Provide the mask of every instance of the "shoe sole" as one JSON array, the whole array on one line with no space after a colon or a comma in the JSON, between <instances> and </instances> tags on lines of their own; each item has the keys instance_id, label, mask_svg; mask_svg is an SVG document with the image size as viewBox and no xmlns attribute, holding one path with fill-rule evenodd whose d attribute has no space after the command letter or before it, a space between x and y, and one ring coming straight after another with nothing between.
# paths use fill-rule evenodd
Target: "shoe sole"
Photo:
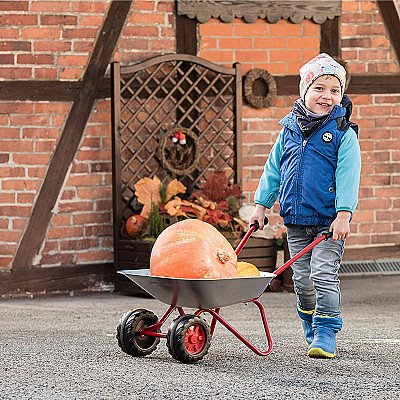
<instances>
[{"instance_id":1,"label":"shoe sole","mask_svg":"<svg viewBox=\"0 0 400 400\"><path fill-rule=\"evenodd\" d=\"M308 356L312 358L331 358L329 359L336 357L336 354L327 352L320 348L310 348L308 352Z\"/></svg>"}]
</instances>

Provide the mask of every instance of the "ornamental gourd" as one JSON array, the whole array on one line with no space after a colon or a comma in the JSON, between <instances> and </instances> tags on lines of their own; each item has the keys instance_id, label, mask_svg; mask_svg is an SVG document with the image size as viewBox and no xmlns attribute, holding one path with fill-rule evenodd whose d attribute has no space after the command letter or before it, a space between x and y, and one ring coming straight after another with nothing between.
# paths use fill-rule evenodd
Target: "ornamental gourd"
<instances>
[{"instance_id":1,"label":"ornamental gourd","mask_svg":"<svg viewBox=\"0 0 400 400\"><path fill-rule=\"evenodd\" d=\"M140 235L143 232L147 225L147 219L144 217L140 215L131 215L127 220L125 224L125 230L128 236L132 237L136 237Z\"/></svg>"},{"instance_id":2,"label":"ornamental gourd","mask_svg":"<svg viewBox=\"0 0 400 400\"><path fill-rule=\"evenodd\" d=\"M256 266L248 262L245 262L241 261L237 263L237 277L253 277L260 276L260 272Z\"/></svg>"},{"instance_id":3,"label":"ornamental gourd","mask_svg":"<svg viewBox=\"0 0 400 400\"><path fill-rule=\"evenodd\" d=\"M211 225L197 219L188 219L176 223L166 228L158 237L152 249L150 260L150 274L154 276L163 276L177 278L193 279L214 278L227 278L236 277L237 272L236 268L237 256L228 240L215 228Z\"/></svg>"}]
</instances>

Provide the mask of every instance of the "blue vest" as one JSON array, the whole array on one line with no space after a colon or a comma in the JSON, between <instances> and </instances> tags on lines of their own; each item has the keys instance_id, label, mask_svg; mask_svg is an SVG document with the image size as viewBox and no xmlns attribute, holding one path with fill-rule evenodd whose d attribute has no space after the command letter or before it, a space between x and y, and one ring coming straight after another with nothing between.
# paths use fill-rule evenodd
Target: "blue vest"
<instances>
[{"instance_id":1,"label":"blue vest","mask_svg":"<svg viewBox=\"0 0 400 400\"><path fill-rule=\"evenodd\" d=\"M340 142L348 127L341 127L346 111L341 107L335 107L328 120L306 139L302 135L295 118L292 112L279 122L284 128L282 140L283 144L283 151L280 166L281 180L278 199L280 203L280 214L283 218L285 224L308 225L320 225L329 226L336 217L335 200L336 193L335 176L337 165Z\"/></svg>"}]
</instances>

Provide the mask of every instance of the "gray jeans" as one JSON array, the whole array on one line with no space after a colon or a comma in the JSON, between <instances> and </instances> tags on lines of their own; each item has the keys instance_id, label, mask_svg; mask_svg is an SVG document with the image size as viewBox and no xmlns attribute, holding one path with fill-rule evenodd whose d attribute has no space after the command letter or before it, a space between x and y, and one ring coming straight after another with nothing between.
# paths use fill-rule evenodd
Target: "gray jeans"
<instances>
[{"instance_id":1,"label":"gray jeans","mask_svg":"<svg viewBox=\"0 0 400 400\"><path fill-rule=\"evenodd\" d=\"M344 240L340 240L334 241L330 238L321 242L317 245L309 252L303 256L292 265L294 286L297 297L299 307L304 310L316 310L316 314L321 315L336 317L340 316L340 284L338 274L344 249ZM289 225L287 228L287 237L291 258L295 255L309 244L317 237L324 233L329 231L329 227L323 226L313 226Z\"/></svg>"}]
</instances>

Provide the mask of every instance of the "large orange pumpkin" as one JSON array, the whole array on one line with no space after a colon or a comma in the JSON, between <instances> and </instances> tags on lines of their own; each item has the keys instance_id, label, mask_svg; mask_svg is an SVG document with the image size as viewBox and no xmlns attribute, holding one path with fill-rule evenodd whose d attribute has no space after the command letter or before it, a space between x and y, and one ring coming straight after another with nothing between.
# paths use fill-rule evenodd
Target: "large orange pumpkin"
<instances>
[{"instance_id":1,"label":"large orange pumpkin","mask_svg":"<svg viewBox=\"0 0 400 400\"><path fill-rule=\"evenodd\" d=\"M224 278L235 277L237 272L236 267L237 257L231 245L225 237L215 228L211 225L202 221L195 219L188 219L176 223L166 228L158 237L152 249L150 260L150 274L156 276L162 276L191 279L216 278Z\"/></svg>"}]
</instances>

